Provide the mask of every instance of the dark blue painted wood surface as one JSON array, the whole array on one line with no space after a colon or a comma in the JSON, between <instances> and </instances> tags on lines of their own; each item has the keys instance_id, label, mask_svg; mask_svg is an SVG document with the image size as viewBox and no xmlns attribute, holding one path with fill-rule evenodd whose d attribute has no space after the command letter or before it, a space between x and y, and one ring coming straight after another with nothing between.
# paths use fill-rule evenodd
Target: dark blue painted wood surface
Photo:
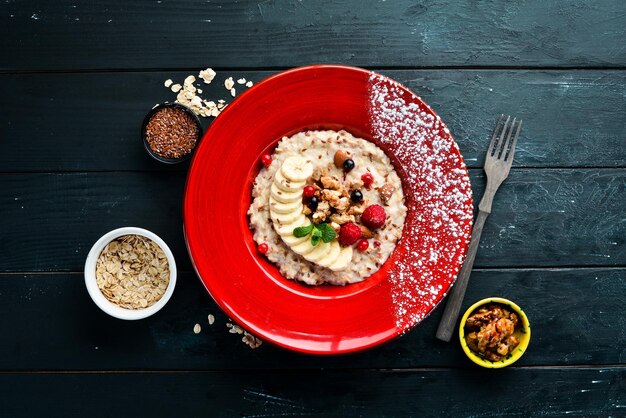
<instances>
[{"instance_id":1,"label":"dark blue painted wood surface","mask_svg":"<svg viewBox=\"0 0 626 418\"><path fill-rule=\"evenodd\" d=\"M0 69L9 70L168 68L227 67L231 68L284 67L323 62L338 62L360 66L422 67L427 66L533 66L620 67L626 64L626 51L623 47L626 4L619 0L512 1L489 0L426 1L394 0L307 1L303 0L200 0L168 1L148 0L128 2L103 1L81 2L66 0L51 2L29 1L3 2L0 17L0 27L9 37L2 38L4 54L0 57Z\"/></svg>"},{"instance_id":2,"label":"dark blue painted wood surface","mask_svg":"<svg viewBox=\"0 0 626 418\"><path fill-rule=\"evenodd\" d=\"M444 1L164 0L128 2L8 0L0 3L0 312L0 416L286 416L626 416L626 1ZM440 114L453 133L470 168L474 196L481 196L485 181L481 170L487 137L499 112L522 115L525 123L512 173L495 199L494 212L487 222L465 304L493 295L509 297L524 307L533 325L533 338L527 354L513 367L495 373L473 367L455 343L445 344L433 339L441 309L408 334L379 348L348 356L321 358L302 355L265 345L253 352L225 329L226 320L193 274L183 243L180 210L186 166L163 167L150 161L139 144L138 131L143 114L155 103L174 98L162 84L167 77L178 80L209 66L219 69L218 79L204 90L210 97L224 97L223 81L228 75L258 81L281 69L320 61L363 66L385 73L417 92ZM162 312L142 322L122 322L104 315L88 298L83 284L82 263L92 243L106 230L133 223L156 231L172 246L180 266L180 281L173 298ZM204 326L199 336L191 332L196 321ZM212 327L206 321L209 312L218 318Z\"/></svg>"}]
</instances>

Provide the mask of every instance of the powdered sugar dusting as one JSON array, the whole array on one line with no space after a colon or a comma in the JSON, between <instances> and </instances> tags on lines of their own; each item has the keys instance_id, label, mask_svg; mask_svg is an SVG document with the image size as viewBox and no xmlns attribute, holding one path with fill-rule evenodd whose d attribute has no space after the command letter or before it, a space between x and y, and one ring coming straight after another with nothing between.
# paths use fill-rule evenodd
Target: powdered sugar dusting
<instances>
[{"instance_id":1,"label":"powdered sugar dusting","mask_svg":"<svg viewBox=\"0 0 626 418\"><path fill-rule=\"evenodd\" d=\"M396 261L389 271L393 312L398 332L402 333L422 320L444 296L459 271L469 239L472 220L472 194L466 167L456 144L442 121L426 104L398 84L373 72L369 80L370 95L369 116L374 140L380 143L399 162L408 213L402 238L391 261Z\"/></svg>"}]
</instances>

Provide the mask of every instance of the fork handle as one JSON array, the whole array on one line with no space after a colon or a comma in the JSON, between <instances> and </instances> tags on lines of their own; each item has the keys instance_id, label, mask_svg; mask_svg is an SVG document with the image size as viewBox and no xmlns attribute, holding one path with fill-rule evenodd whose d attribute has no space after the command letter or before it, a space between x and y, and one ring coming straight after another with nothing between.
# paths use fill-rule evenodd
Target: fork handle
<instances>
[{"instance_id":1,"label":"fork handle","mask_svg":"<svg viewBox=\"0 0 626 418\"><path fill-rule=\"evenodd\" d=\"M436 333L436 338L446 342L449 342L454 331L471 272L477 252L485 221L489 213L481 210L480 209L473 227L470 243L466 257L456 281L448 298L443 315Z\"/></svg>"}]
</instances>

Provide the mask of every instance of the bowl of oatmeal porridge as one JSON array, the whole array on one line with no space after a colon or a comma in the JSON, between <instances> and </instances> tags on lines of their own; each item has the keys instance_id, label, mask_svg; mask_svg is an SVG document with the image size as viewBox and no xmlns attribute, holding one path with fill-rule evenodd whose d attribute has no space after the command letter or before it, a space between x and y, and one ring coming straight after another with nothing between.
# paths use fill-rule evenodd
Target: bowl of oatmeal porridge
<instances>
[{"instance_id":1,"label":"bowl of oatmeal porridge","mask_svg":"<svg viewBox=\"0 0 626 418\"><path fill-rule=\"evenodd\" d=\"M323 65L293 69L270 77L239 96L212 124L194 154L187 181L183 206L185 239L194 267L207 290L225 312L249 332L285 348L316 354L337 354L365 349L395 338L422 321L444 297L462 265L471 231L472 199L467 170L457 146L441 119L415 94L394 81L373 72L351 67Z\"/></svg>"},{"instance_id":2,"label":"bowl of oatmeal porridge","mask_svg":"<svg viewBox=\"0 0 626 418\"><path fill-rule=\"evenodd\" d=\"M253 199L248 211L250 226L258 250L277 266L284 277L310 285L346 285L361 282L377 272L389 257L401 236L407 211L401 181L390 160L382 150L372 142L354 136L347 131L314 130L300 132L280 140L272 155L264 154L266 164L256 177L252 187ZM325 241L321 235L325 228L330 235ZM316 240L316 230L321 236Z\"/></svg>"}]
</instances>

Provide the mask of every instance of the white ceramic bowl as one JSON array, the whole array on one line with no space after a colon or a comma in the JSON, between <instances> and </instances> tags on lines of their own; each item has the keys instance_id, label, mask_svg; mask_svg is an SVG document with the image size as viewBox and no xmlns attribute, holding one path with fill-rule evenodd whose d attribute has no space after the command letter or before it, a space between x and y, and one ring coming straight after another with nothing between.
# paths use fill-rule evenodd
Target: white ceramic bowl
<instances>
[{"instance_id":1,"label":"white ceramic bowl","mask_svg":"<svg viewBox=\"0 0 626 418\"><path fill-rule=\"evenodd\" d=\"M109 232L100 238L92 247L86 259L84 273L86 286L89 294L96 305L108 314L119 319L130 320L136 320L148 317L159 311L169 300L173 293L176 282L177 273L175 261L172 252L162 239L155 234L145 229L134 227L123 227ZM170 276L168 287L161 299L154 304L146 308L137 310L126 309L118 306L111 302L102 294L97 285L96 278L96 265L98 257L106 245L113 240L123 235L139 235L150 239L160 246L167 258L169 264Z\"/></svg>"}]
</instances>

